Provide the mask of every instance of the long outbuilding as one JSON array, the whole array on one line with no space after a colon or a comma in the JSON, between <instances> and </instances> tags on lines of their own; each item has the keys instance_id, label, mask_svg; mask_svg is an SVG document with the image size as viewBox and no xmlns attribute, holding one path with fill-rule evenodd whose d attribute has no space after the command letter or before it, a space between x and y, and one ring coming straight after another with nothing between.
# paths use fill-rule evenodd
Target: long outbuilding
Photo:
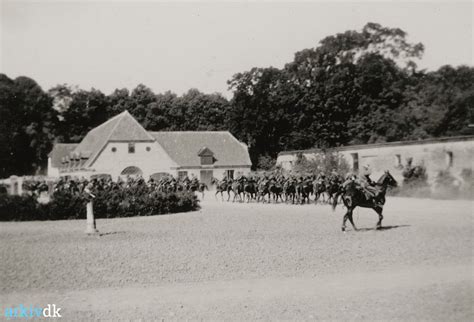
<instances>
[{"instance_id":1,"label":"long outbuilding","mask_svg":"<svg viewBox=\"0 0 474 322\"><path fill-rule=\"evenodd\" d=\"M413 165L423 165L426 169L429 181L434 180L440 171L444 171L448 170L453 176L459 177L463 171L472 171L474 156L474 136L457 136L453 137L437 138L412 141L403 141L362 145L344 146L325 150L340 154L348 164L353 172L358 172L363 166L368 165L371 167L374 179L376 179L387 169L398 181L403 179L402 173L410 159ZM314 159L318 155L324 154L324 151L320 149L309 149L307 150L297 150L280 152L277 159L277 164L286 170L292 170L298 159L304 156L308 160Z\"/></svg>"}]
</instances>

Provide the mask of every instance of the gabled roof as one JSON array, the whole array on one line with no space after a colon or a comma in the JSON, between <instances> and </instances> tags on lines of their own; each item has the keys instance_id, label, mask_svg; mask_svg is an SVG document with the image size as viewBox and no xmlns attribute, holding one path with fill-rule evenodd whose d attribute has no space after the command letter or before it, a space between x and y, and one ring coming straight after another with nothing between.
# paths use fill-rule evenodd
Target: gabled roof
<instances>
[{"instance_id":1,"label":"gabled roof","mask_svg":"<svg viewBox=\"0 0 474 322\"><path fill-rule=\"evenodd\" d=\"M174 161L181 167L197 167L201 165L201 160L199 154L206 148L212 152L216 161L215 160L214 166L251 166L251 162L249 156L247 148L244 144L240 142L230 133L226 131L200 131L198 132L190 131L168 132L165 131L161 132L149 132L157 141Z\"/></svg>"},{"instance_id":2,"label":"gabled roof","mask_svg":"<svg viewBox=\"0 0 474 322\"><path fill-rule=\"evenodd\" d=\"M209 148L205 147L201 148L198 152L198 156L213 156L214 154Z\"/></svg>"},{"instance_id":3,"label":"gabled roof","mask_svg":"<svg viewBox=\"0 0 474 322\"><path fill-rule=\"evenodd\" d=\"M51 158L51 166L55 168L59 168L61 166L63 157L69 156L68 155L72 152L73 152L78 145L78 144L74 143L70 144L62 143L55 143L52 150L49 154L50 155L47 156Z\"/></svg>"},{"instance_id":4,"label":"gabled roof","mask_svg":"<svg viewBox=\"0 0 474 322\"><path fill-rule=\"evenodd\" d=\"M88 132L84 138L74 151L75 153L90 154L90 157L85 164L86 167L91 166L99 154L109 141L145 142L150 141L156 141L153 137L130 115L128 111L124 111L116 116Z\"/></svg>"}]
</instances>

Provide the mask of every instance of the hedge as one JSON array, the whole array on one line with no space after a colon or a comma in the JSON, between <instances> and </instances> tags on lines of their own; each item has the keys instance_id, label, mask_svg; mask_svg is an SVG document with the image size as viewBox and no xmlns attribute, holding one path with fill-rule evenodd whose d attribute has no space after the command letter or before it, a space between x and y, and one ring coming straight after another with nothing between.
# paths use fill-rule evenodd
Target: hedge
<instances>
[{"instance_id":1,"label":"hedge","mask_svg":"<svg viewBox=\"0 0 474 322\"><path fill-rule=\"evenodd\" d=\"M95 218L108 218L157 215L164 214L191 211L199 209L198 199L193 192L186 192L168 193L158 192L139 194L129 189L124 189L97 193L96 197L93 201ZM84 195L75 194L71 194L67 192L55 192L48 203L44 204L38 203L34 197L26 195L22 196L13 196L5 194L0 194L0 221L56 220L71 219L86 219L86 206L87 201Z\"/></svg>"}]
</instances>

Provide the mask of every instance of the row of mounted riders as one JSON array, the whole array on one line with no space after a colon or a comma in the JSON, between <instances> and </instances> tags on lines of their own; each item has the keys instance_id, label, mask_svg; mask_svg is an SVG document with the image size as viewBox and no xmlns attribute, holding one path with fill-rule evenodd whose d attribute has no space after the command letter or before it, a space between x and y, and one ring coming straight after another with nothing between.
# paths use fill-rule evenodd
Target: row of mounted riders
<instances>
[{"instance_id":1,"label":"row of mounted riders","mask_svg":"<svg viewBox=\"0 0 474 322\"><path fill-rule=\"evenodd\" d=\"M219 193L224 201L223 193L227 192L228 202L233 192L233 201L248 202L252 200L266 202L277 201L296 203L310 203L312 195L315 203L322 197L322 202L331 203L334 211L338 203L338 199L342 201L347 210L343 218L342 231L346 230L346 221L349 220L355 231L357 229L353 221L353 210L357 207L371 208L378 214L379 218L375 228L379 230L382 226L382 215L386 192L389 187L397 187L397 182L388 170L376 181L372 181L370 177L370 171L367 166L360 175L350 174L344 177L334 172L328 176L321 175L317 176L294 177L276 176L257 178L240 176L237 180L224 180L219 181L214 178L212 183L216 185L216 198Z\"/></svg>"},{"instance_id":2,"label":"row of mounted riders","mask_svg":"<svg viewBox=\"0 0 474 322\"><path fill-rule=\"evenodd\" d=\"M96 192L129 189L140 191L143 193L152 192L161 192L170 193L182 191L201 192L208 189L207 185L201 182L196 178L189 179L187 177L179 179L170 176L164 177L158 180L150 179L146 181L142 176L130 176L125 179L120 178L116 181L113 181L110 176L102 176L104 177L93 178L89 180L84 178L77 179L75 178L61 178L57 181L52 183L52 192L64 192L75 195L84 193L85 190ZM49 192L49 184L44 180L29 180L24 182L23 189L30 192L33 196L38 196L43 192Z\"/></svg>"},{"instance_id":3,"label":"row of mounted riders","mask_svg":"<svg viewBox=\"0 0 474 322\"><path fill-rule=\"evenodd\" d=\"M259 202L274 202L297 203L301 204L315 202L327 203L338 202L338 197L342 195L347 185L352 182L368 197L377 195L377 183L371 180L369 174L360 176L348 174L345 178L337 173L333 172L330 176L323 175L293 176L275 175L259 177L249 176L241 176L235 180L224 178L220 181L215 178L210 182L216 186L216 191L215 196L221 195L221 200L224 200L224 193L227 193L227 201L230 201L232 191L232 201L249 202L253 200Z\"/></svg>"},{"instance_id":4,"label":"row of mounted riders","mask_svg":"<svg viewBox=\"0 0 474 322\"><path fill-rule=\"evenodd\" d=\"M330 202L341 188L344 181L343 177L339 175L332 175L327 177L323 175L299 177L292 176L288 177L281 175L257 177L251 176L241 176L234 180L225 178L219 181L215 178L210 182L216 186L216 191L215 196L221 195L221 200L224 200L224 193L227 193L227 201L230 201L231 197L233 202L237 201L242 202L246 201L248 202L253 201L267 203L273 202L298 203L303 204L312 202L316 203L321 199L322 202Z\"/></svg>"}]
</instances>

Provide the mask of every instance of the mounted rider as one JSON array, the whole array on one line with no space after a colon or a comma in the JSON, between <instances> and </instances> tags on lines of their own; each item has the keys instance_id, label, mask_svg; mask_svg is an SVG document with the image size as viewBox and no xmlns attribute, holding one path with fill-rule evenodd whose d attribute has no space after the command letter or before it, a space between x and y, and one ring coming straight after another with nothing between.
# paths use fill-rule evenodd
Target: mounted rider
<instances>
[{"instance_id":1,"label":"mounted rider","mask_svg":"<svg viewBox=\"0 0 474 322\"><path fill-rule=\"evenodd\" d=\"M375 201L376 200L379 193L379 189L377 189L376 184L370 177L371 173L371 169L369 165L365 165L362 170L357 182L361 188L362 191L369 201L372 197Z\"/></svg>"},{"instance_id":2,"label":"mounted rider","mask_svg":"<svg viewBox=\"0 0 474 322\"><path fill-rule=\"evenodd\" d=\"M227 184L232 182L232 179L229 178L227 173L225 172L224 171L222 178L220 182L220 184L224 184L227 185Z\"/></svg>"},{"instance_id":3,"label":"mounted rider","mask_svg":"<svg viewBox=\"0 0 474 322\"><path fill-rule=\"evenodd\" d=\"M316 180L316 181L318 184L322 184L326 182L326 174L322 171L317 175Z\"/></svg>"},{"instance_id":4,"label":"mounted rider","mask_svg":"<svg viewBox=\"0 0 474 322\"><path fill-rule=\"evenodd\" d=\"M256 180L254 176L252 175L250 175L247 181L249 184L256 184Z\"/></svg>"},{"instance_id":5,"label":"mounted rider","mask_svg":"<svg viewBox=\"0 0 474 322\"><path fill-rule=\"evenodd\" d=\"M247 178L242 174L240 174L238 178L237 177L237 181L241 184L244 184L247 180Z\"/></svg>"},{"instance_id":6,"label":"mounted rider","mask_svg":"<svg viewBox=\"0 0 474 322\"><path fill-rule=\"evenodd\" d=\"M342 182L342 178L340 174L337 172L335 168L333 168L330 174L330 182L335 183L340 183Z\"/></svg>"}]
</instances>

